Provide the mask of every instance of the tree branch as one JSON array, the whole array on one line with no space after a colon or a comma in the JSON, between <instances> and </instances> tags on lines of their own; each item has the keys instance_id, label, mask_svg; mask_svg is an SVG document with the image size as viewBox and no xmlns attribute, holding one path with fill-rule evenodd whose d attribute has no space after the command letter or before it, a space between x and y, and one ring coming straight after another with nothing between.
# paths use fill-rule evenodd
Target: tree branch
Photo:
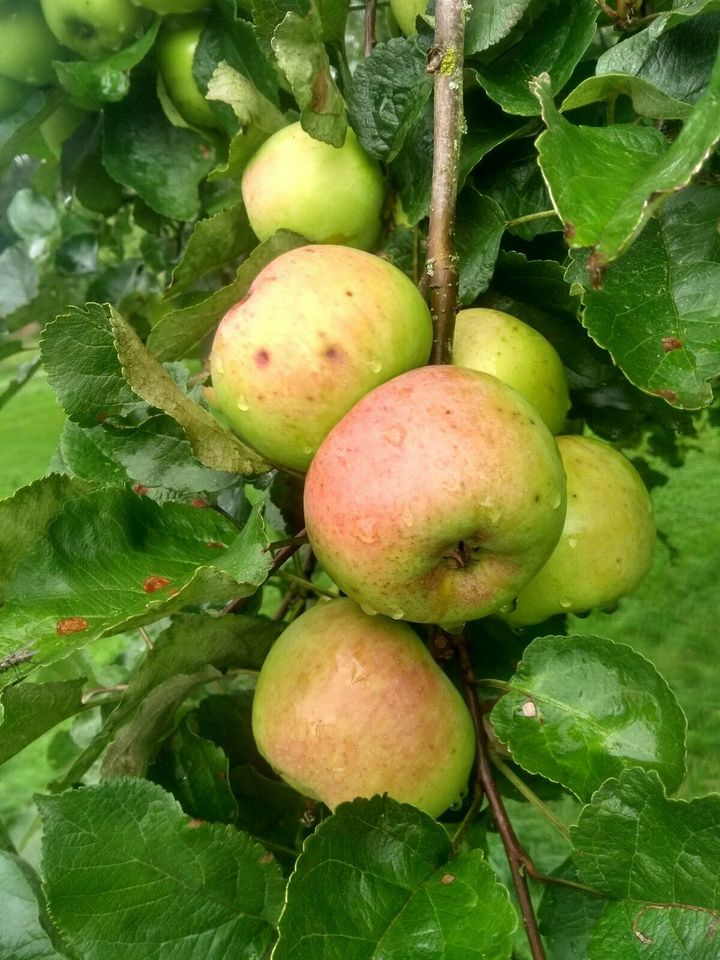
<instances>
[{"instance_id":1,"label":"tree branch","mask_svg":"<svg viewBox=\"0 0 720 960\"><path fill-rule=\"evenodd\" d=\"M431 363L450 362L457 300L458 280L457 259L454 246L455 208L457 198L460 152L463 128L463 56L466 3L462 0L437 0L435 45L429 53L427 70L434 75L434 128L433 165L426 272L430 293L430 305L433 318L434 337Z\"/></svg>"},{"instance_id":2,"label":"tree branch","mask_svg":"<svg viewBox=\"0 0 720 960\"><path fill-rule=\"evenodd\" d=\"M476 775L477 781L487 798L492 815L503 844L511 872L533 960L546 960L546 954L539 930L526 878L526 873L539 875L531 859L522 847L514 831L495 781L489 755L487 736L482 719L482 712L477 693L477 679L468 651L464 632L455 639L455 649L462 672L466 700L475 725L477 740Z\"/></svg>"},{"instance_id":3,"label":"tree branch","mask_svg":"<svg viewBox=\"0 0 720 960\"><path fill-rule=\"evenodd\" d=\"M377 0L366 0L364 24L365 36L364 56L369 57L376 43L375 33L376 31L376 22Z\"/></svg>"}]
</instances>

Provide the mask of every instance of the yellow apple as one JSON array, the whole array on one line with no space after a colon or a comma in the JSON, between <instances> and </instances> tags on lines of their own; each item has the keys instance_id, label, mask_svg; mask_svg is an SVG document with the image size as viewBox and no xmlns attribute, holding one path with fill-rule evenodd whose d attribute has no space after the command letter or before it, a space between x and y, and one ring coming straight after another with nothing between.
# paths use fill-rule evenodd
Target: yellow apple
<instances>
[{"instance_id":1,"label":"yellow apple","mask_svg":"<svg viewBox=\"0 0 720 960\"><path fill-rule=\"evenodd\" d=\"M314 242L346 245L366 250L371 249L379 237L384 193L384 181L379 165L364 152L352 130L348 129L345 142L340 149L315 139L305 132L299 122L283 128L266 140L249 162L242 177L242 193L252 228L260 240L265 240L281 229L291 230Z\"/></svg>"},{"instance_id":2,"label":"yellow apple","mask_svg":"<svg viewBox=\"0 0 720 960\"><path fill-rule=\"evenodd\" d=\"M538 623L552 615L567 612L583 612L595 607L610 605L637 587L650 568L656 536L651 500L639 475L631 463L610 445L599 440L580 436L564 436L557 439L567 477L568 496L566 520L560 540L550 558L537 575L520 591L514 610L502 618L516 626Z\"/></svg>"},{"instance_id":3,"label":"yellow apple","mask_svg":"<svg viewBox=\"0 0 720 960\"><path fill-rule=\"evenodd\" d=\"M400 802L411 803L436 817L461 797L467 786L474 758L475 736L472 721L462 698L409 625L364 614L352 600L342 599L317 605L293 622L273 646L258 677L253 706L253 730L258 749L280 776L303 794L321 800L332 809L343 801L385 793Z\"/></svg>"},{"instance_id":4,"label":"yellow apple","mask_svg":"<svg viewBox=\"0 0 720 960\"><path fill-rule=\"evenodd\" d=\"M533 405L553 433L558 433L562 428L570 405L567 377L561 359L550 343L533 328L511 315L501 311L485 308L473 308L460 311L456 319L452 358L454 364L489 373L513 387Z\"/></svg>"},{"instance_id":5,"label":"yellow apple","mask_svg":"<svg viewBox=\"0 0 720 960\"><path fill-rule=\"evenodd\" d=\"M432 340L432 326L429 311L422 297L407 276L391 264L371 254L346 247L308 245L276 258L256 277L246 298L231 308L219 325L210 354L215 403L241 437L274 464L305 471L323 438L348 410L371 389L400 373L427 362Z\"/></svg>"}]
</instances>

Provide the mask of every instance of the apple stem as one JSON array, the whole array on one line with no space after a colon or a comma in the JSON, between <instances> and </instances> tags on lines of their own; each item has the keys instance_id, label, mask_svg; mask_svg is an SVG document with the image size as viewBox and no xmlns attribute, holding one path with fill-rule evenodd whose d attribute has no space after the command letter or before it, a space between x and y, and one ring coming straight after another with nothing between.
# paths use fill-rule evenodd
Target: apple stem
<instances>
[{"instance_id":1,"label":"apple stem","mask_svg":"<svg viewBox=\"0 0 720 960\"><path fill-rule=\"evenodd\" d=\"M365 33L365 41L364 54L366 58L371 55L376 43L376 22L377 0L366 0L364 25Z\"/></svg>"},{"instance_id":2,"label":"apple stem","mask_svg":"<svg viewBox=\"0 0 720 960\"><path fill-rule=\"evenodd\" d=\"M494 777L490 756L488 740L482 716L482 711L477 692L477 678L469 654L464 632L454 637L454 647L462 673L466 701L476 730L477 743L475 795L485 795L494 821L501 838L509 865L524 924L527 938L533 960L547 960L527 882L527 876L540 876L529 856L522 847L512 826Z\"/></svg>"},{"instance_id":3,"label":"apple stem","mask_svg":"<svg viewBox=\"0 0 720 960\"><path fill-rule=\"evenodd\" d=\"M430 363L450 363L458 290L458 263L454 245L455 210L458 188L460 151L464 126L463 101L463 58L466 4L463 0L437 0L435 16L435 44L428 54L427 71L434 75L434 133L431 196L425 273L430 292L430 306L433 319L434 337Z\"/></svg>"}]
</instances>

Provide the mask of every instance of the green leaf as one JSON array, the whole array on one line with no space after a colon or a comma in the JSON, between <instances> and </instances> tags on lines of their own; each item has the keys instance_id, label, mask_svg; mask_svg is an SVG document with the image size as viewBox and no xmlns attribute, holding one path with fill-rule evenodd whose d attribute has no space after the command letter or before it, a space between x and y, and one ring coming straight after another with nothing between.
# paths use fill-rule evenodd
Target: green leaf
<instances>
[{"instance_id":1,"label":"green leaf","mask_svg":"<svg viewBox=\"0 0 720 960\"><path fill-rule=\"evenodd\" d=\"M206 219L201 220L196 223L184 248L181 259L173 271L172 282L169 295L174 297L195 285L203 276L232 262L242 255L248 254L256 243L256 239L248 220L243 203L240 201Z\"/></svg>"},{"instance_id":2,"label":"green leaf","mask_svg":"<svg viewBox=\"0 0 720 960\"><path fill-rule=\"evenodd\" d=\"M178 728L168 740L150 772L150 778L172 793L189 815L212 822L231 823L237 819L238 807L229 785L229 769L228 758L221 749L208 740L198 735L188 718L184 718Z\"/></svg>"},{"instance_id":3,"label":"green leaf","mask_svg":"<svg viewBox=\"0 0 720 960\"><path fill-rule=\"evenodd\" d=\"M258 273L273 260L283 253L306 244L305 239L288 231L280 231L268 240L258 245L239 267L232 283L215 291L211 296L195 305L171 310L162 317L152 330L147 342L148 348L161 360L179 359L192 354L219 322L227 311L245 296Z\"/></svg>"},{"instance_id":4,"label":"green leaf","mask_svg":"<svg viewBox=\"0 0 720 960\"><path fill-rule=\"evenodd\" d=\"M312 136L336 147L342 146L345 140L347 125L345 102L333 79L327 54L322 41L322 24L317 13L312 9L306 16L302 17L292 11L288 12L273 34L272 47L281 68L290 83L294 95L301 109L301 124L303 129Z\"/></svg>"},{"instance_id":5,"label":"green leaf","mask_svg":"<svg viewBox=\"0 0 720 960\"><path fill-rule=\"evenodd\" d=\"M548 883L544 889L538 912L539 927L544 939L550 948L552 960L579 960L588 956L588 946L593 931L600 917L606 909L608 903L602 898L589 895L578 889ZM577 882L577 873L570 859L551 873L551 876Z\"/></svg>"},{"instance_id":6,"label":"green leaf","mask_svg":"<svg viewBox=\"0 0 720 960\"><path fill-rule=\"evenodd\" d=\"M547 129L537 140L539 163L556 211L565 224L566 240L574 247L592 246L599 240L605 227L616 211L625 208L630 184L640 182L666 152L666 141L658 130L634 125L617 125L601 128L575 126L561 116L554 103L547 74L533 82L533 88L541 104ZM616 174L622 169L622 178Z\"/></svg>"},{"instance_id":7,"label":"green leaf","mask_svg":"<svg viewBox=\"0 0 720 960\"><path fill-rule=\"evenodd\" d=\"M253 24L237 16L237 6L234 0L225 0L215 14L210 14L196 50L193 66L193 74L202 91L206 91L211 77L220 63L225 63L251 81L268 103L268 107L278 105L278 80L275 68L265 55L259 44Z\"/></svg>"},{"instance_id":8,"label":"green leaf","mask_svg":"<svg viewBox=\"0 0 720 960\"><path fill-rule=\"evenodd\" d=\"M200 208L198 187L200 182L215 165L215 148L206 138L189 129L175 127L168 121L153 91L136 84L122 103L106 105L104 112L103 163L114 180L138 193L148 206L158 213L171 219L188 220L197 215Z\"/></svg>"},{"instance_id":9,"label":"green leaf","mask_svg":"<svg viewBox=\"0 0 720 960\"><path fill-rule=\"evenodd\" d=\"M149 30L137 41L102 59L93 61L80 60L55 63L55 68L60 84L70 95L81 103L91 103L115 102L123 99L127 94L130 86L129 79L130 72L147 54L154 45L161 19L157 18Z\"/></svg>"},{"instance_id":10,"label":"green leaf","mask_svg":"<svg viewBox=\"0 0 720 960\"><path fill-rule=\"evenodd\" d=\"M12 497L0 501L0 588L4 589L12 579L23 557L44 533L48 525L70 499L80 498L89 494L93 488L82 481L56 474L52 474L18 490Z\"/></svg>"},{"instance_id":11,"label":"green leaf","mask_svg":"<svg viewBox=\"0 0 720 960\"><path fill-rule=\"evenodd\" d=\"M427 815L407 805L400 805L386 797L341 804L333 816L323 822L307 841L288 885L286 904L280 922L280 938L273 954L275 960L305 957L341 957L346 960L380 956L388 960L420 956L444 957L448 960L509 960L516 919L505 888L498 883L479 849L453 857L448 833Z\"/></svg>"},{"instance_id":12,"label":"green leaf","mask_svg":"<svg viewBox=\"0 0 720 960\"><path fill-rule=\"evenodd\" d=\"M237 474L209 469L201 464L193 456L189 441L179 424L166 415L152 416L137 426L115 427L111 425L83 428L68 420L61 438L60 449L65 469L70 473L85 480L122 486L130 482L141 487L149 495L158 500L188 497L195 499L201 494L213 495L238 483Z\"/></svg>"},{"instance_id":13,"label":"green leaf","mask_svg":"<svg viewBox=\"0 0 720 960\"><path fill-rule=\"evenodd\" d=\"M113 341L113 334L106 307L91 303L81 307L73 306L46 325L41 343L41 355L48 379L65 411L72 420L86 426L92 426L110 417L124 417L144 409L145 405L133 392L124 379Z\"/></svg>"},{"instance_id":14,"label":"green leaf","mask_svg":"<svg viewBox=\"0 0 720 960\"><path fill-rule=\"evenodd\" d=\"M406 217L411 225L417 224L429 211L431 181L431 167L427 160L433 153L433 113L432 104L428 101L418 122L408 131L403 144L390 168L391 176L401 200Z\"/></svg>"},{"instance_id":15,"label":"green leaf","mask_svg":"<svg viewBox=\"0 0 720 960\"><path fill-rule=\"evenodd\" d=\"M44 241L58 233L59 221L58 213L54 205L50 200L30 189L26 188L15 193L7 208L7 218L10 225L17 235L30 247L40 241ZM35 253L33 259L40 259Z\"/></svg>"},{"instance_id":16,"label":"green leaf","mask_svg":"<svg viewBox=\"0 0 720 960\"><path fill-rule=\"evenodd\" d=\"M593 931L588 948L588 960L661 960L717 960L718 953L717 932L717 912L700 913L665 905L645 905L634 902L627 902L608 906Z\"/></svg>"},{"instance_id":17,"label":"green leaf","mask_svg":"<svg viewBox=\"0 0 720 960\"><path fill-rule=\"evenodd\" d=\"M717 883L717 864L720 859L720 795L711 795L688 802L666 798L658 773L635 768L626 770L618 777L609 780L599 788L571 830L575 862L583 882L612 898L624 898L669 906L683 904L709 910L720 908L720 890Z\"/></svg>"},{"instance_id":18,"label":"green leaf","mask_svg":"<svg viewBox=\"0 0 720 960\"><path fill-rule=\"evenodd\" d=\"M692 104L700 98L707 88L717 52L720 35L720 16L713 14L700 16L691 8L720 9L716 0L699 4L692 4L669 13L661 13L648 28L628 37L602 54L596 64L596 74L625 74L650 83L669 97Z\"/></svg>"},{"instance_id":19,"label":"green leaf","mask_svg":"<svg viewBox=\"0 0 720 960\"><path fill-rule=\"evenodd\" d=\"M348 103L350 121L363 148L373 157L390 162L396 157L404 142L408 132L417 122L432 94L433 82L426 68L426 55L416 41L404 38L394 38L385 44L378 44L369 56L358 65L354 75Z\"/></svg>"},{"instance_id":20,"label":"green leaf","mask_svg":"<svg viewBox=\"0 0 720 960\"><path fill-rule=\"evenodd\" d=\"M36 266L28 254L20 247L11 246L3 250L0 254L0 274L3 278L3 282L0 288L0 318L7 316L30 303L37 297L39 290L39 280Z\"/></svg>"},{"instance_id":21,"label":"green leaf","mask_svg":"<svg viewBox=\"0 0 720 960\"><path fill-rule=\"evenodd\" d=\"M262 93L258 89L250 79L223 60L215 69L208 81L207 90L207 99L227 104L233 110L242 130L234 137L231 146L231 157L226 166L231 167L234 173L240 172L237 168L237 157L233 163L232 152L237 154L239 146L246 142L259 145L263 140L286 124L285 117L275 104ZM234 150L232 144L236 144Z\"/></svg>"},{"instance_id":22,"label":"green leaf","mask_svg":"<svg viewBox=\"0 0 720 960\"><path fill-rule=\"evenodd\" d=\"M66 95L58 89L42 90L27 88L23 104L10 115L0 120L0 171L20 152L40 126L66 99Z\"/></svg>"},{"instance_id":23,"label":"green leaf","mask_svg":"<svg viewBox=\"0 0 720 960\"><path fill-rule=\"evenodd\" d=\"M488 286L493 274L501 239L505 229L505 216L496 201L468 187L463 191L458 203L456 230L456 243L459 260L459 299L464 304L471 304Z\"/></svg>"},{"instance_id":24,"label":"green leaf","mask_svg":"<svg viewBox=\"0 0 720 960\"><path fill-rule=\"evenodd\" d=\"M84 678L65 681L42 683L29 683L7 687L0 698L2 710L2 723L0 727L0 765L9 759L63 720L80 712L83 706L81 696Z\"/></svg>"},{"instance_id":25,"label":"green leaf","mask_svg":"<svg viewBox=\"0 0 720 960\"><path fill-rule=\"evenodd\" d=\"M176 420L182 427L189 441L195 456L201 463L210 468L243 474L262 473L268 468L265 462L231 433L224 429L208 411L179 388L159 361L141 341L135 331L111 306L108 319L113 331L115 347L124 378L135 393Z\"/></svg>"},{"instance_id":26,"label":"green leaf","mask_svg":"<svg viewBox=\"0 0 720 960\"><path fill-rule=\"evenodd\" d=\"M593 37L599 8L595 0L575 0L571 5L553 0L521 39L502 53L489 64L475 67L475 71L488 95L508 113L524 116L535 116L539 111L528 86L531 80L544 72L551 76L550 88L553 93L560 91L569 78Z\"/></svg>"},{"instance_id":27,"label":"green leaf","mask_svg":"<svg viewBox=\"0 0 720 960\"><path fill-rule=\"evenodd\" d=\"M60 960L64 955L56 950L40 920L39 883L31 883L28 869L15 856L0 850L0 892L3 904L3 921L0 925L0 956L14 960Z\"/></svg>"},{"instance_id":28,"label":"green leaf","mask_svg":"<svg viewBox=\"0 0 720 960\"><path fill-rule=\"evenodd\" d=\"M508 35L521 20L526 10L531 5L531 0L488 0L488 2L478 3L471 5L465 31L465 54L469 55L486 50Z\"/></svg>"},{"instance_id":29,"label":"green leaf","mask_svg":"<svg viewBox=\"0 0 720 960\"><path fill-rule=\"evenodd\" d=\"M688 104L668 95L648 81L621 73L607 73L603 75L588 78L579 84L563 101L560 110L565 111L579 108L598 101L612 103L620 96L627 96L632 100L633 108L638 115L655 119L674 119L685 120L692 111L692 107Z\"/></svg>"},{"instance_id":30,"label":"green leaf","mask_svg":"<svg viewBox=\"0 0 720 960\"><path fill-rule=\"evenodd\" d=\"M21 559L5 593L5 604L0 610L0 657L27 646L38 654L33 663L54 661L98 638L162 618L190 603L210 603L252 594L265 579L271 562L262 521L256 511L239 533L234 524L213 510L196 508L175 503L160 504L127 491L107 490L68 500Z\"/></svg>"},{"instance_id":31,"label":"green leaf","mask_svg":"<svg viewBox=\"0 0 720 960\"><path fill-rule=\"evenodd\" d=\"M551 208L550 200L537 163L537 157L534 153L529 156L521 156L515 161L504 163L486 174L482 179L483 193L498 203L507 221L535 215ZM553 212L549 217L538 219L515 225L507 225L510 231L526 240L530 240L543 233L557 231L562 229L556 216Z\"/></svg>"},{"instance_id":32,"label":"green leaf","mask_svg":"<svg viewBox=\"0 0 720 960\"><path fill-rule=\"evenodd\" d=\"M716 228L720 213L718 191L709 187L691 186L669 200L627 252L606 272L602 290L591 290L588 277L586 256L576 253L565 277L582 291L582 321L595 341L606 349L631 382L679 407L694 409L709 404L712 398L711 381L720 374L720 348L716 332L717 304L720 293L720 243Z\"/></svg>"},{"instance_id":33,"label":"green leaf","mask_svg":"<svg viewBox=\"0 0 720 960\"><path fill-rule=\"evenodd\" d=\"M640 766L658 772L671 792L677 790L684 776L686 720L672 692L650 662L629 647L600 637L557 636L537 638L527 647L515 674L509 682L509 692L500 698L491 715L496 736L508 745L514 758L525 770L562 783L581 799L587 800L606 778L618 775L625 767Z\"/></svg>"},{"instance_id":34,"label":"green leaf","mask_svg":"<svg viewBox=\"0 0 720 960\"><path fill-rule=\"evenodd\" d=\"M198 823L185 816L177 803L154 784L137 780L120 780L37 800L44 823L43 869L50 910L62 932L85 960L137 960L139 955L171 951L175 960L205 960L210 955L263 960L274 938L274 925L282 902L283 882L278 865L247 835L223 825Z\"/></svg>"}]
</instances>

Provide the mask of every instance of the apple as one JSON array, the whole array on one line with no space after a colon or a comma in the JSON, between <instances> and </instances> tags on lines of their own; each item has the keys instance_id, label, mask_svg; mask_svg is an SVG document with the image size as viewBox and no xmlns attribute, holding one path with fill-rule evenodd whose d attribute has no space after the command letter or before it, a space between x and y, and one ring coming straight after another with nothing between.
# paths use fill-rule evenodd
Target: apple
<instances>
[{"instance_id":1,"label":"apple","mask_svg":"<svg viewBox=\"0 0 720 960\"><path fill-rule=\"evenodd\" d=\"M210 0L132 0L137 5L162 15L193 13L207 6Z\"/></svg>"},{"instance_id":2,"label":"apple","mask_svg":"<svg viewBox=\"0 0 720 960\"><path fill-rule=\"evenodd\" d=\"M344 801L386 793L399 802L411 803L436 817L461 797L467 786L474 758L475 736L472 721L461 696L408 625L380 617L369 617L350 599L341 599L317 605L293 622L272 647L258 678L253 704L252 725L258 749L278 774L302 794L321 800L332 809Z\"/></svg>"},{"instance_id":3,"label":"apple","mask_svg":"<svg viewBox=\"0 0 720 960\"><path fill-rule=\"evenodd\" d=\"M4 77L0 75L0 119L3 119L18 110L26 98L31 92L26 86Z\"/></svg>"},{"instance_id":4,"label":"apple","mask_svg":"<svg viewBox=\"0 0 720 960\"><path fill-rule=\"evenodd\" d=\"M312 242L341 244L366 250L372 249L379 236L384 195L384 181L379 165L363 151L353 131L349 127L343 147L337 148L313 138L303 130L299 122L282 128L265 141L249 162L242 177L242 194L252 228L260 240L265 240L281 229L293 230Z\"/></svg>"},{"instance_id":5,"label":"apple","mask_svg":"<svg viewBox=\"0 0 720 960\"><path fill-rule=\"evenodd\" d=\"M22 83L37 86L49 85L57 81L51 62L62 58L63 51L48 28L37 4L27 0L13 0L0 6L0 76Z\"/></svg>"},{"instance_id":6,"label":"apple","mask_svg":"<svg viewBox=\"0 0 720 960\"><path fill-rule=\"evenodd\" d=\"M428 6L428 0L390 0L390 5L391 11L399 27L406 36L411 37L417 35L416 22L416 18L425 14Z\"/></svg>"},{"instance_id":7,"label":"apple","mask_svg":"<svg viewBox=\"0 0 720 960\"><path fill-rule=\"evenodd\" d=\"M565 478L556 442L534 408L512 388L488 374L452 366L432 366L410 371L376 388L357 403L323 441L307 474L304 501L307 532L313 550L331 578L367 611L419 622L456 623L483 617L508 604L549 558L562 530L565 511Z\"/></svg>"},{"instance_id":8,"label":"apple","mask_svg":"<svg viewBox=\"0 0 720 960\"><path fill-rule=\"evenodd\" d=\"M229 310L219 325L210 353L214 402L240 436L273 463L291 469L305 471L322 439L364 394L396 375L427 362L432 342L432 326L429 310L415 286L399 269L372 254L346 247L309 245L287 252L271 262L256 277L246 297Z\"/></svg>"},{"instance_id":9,"label":"apple","mask_svg":"<svg viewBox=\"0 0 720 960\"><path fill-rule=\"evenodd\" d=\"M584 612L594 607L610 605L636 588L650 568L656 536L651 500L639 475L631 463L610 445L599 440L580 436L564 436L557 439L567 477L568 502L566 520L560 540L550 558L537 575L520 591L514 610L503 617L510 625L519 626L539 623L552 615L567 612Z\"/></svg>"},{"instance_id":10,"label":"apple","mask_svg":"<svg viewBox=\"0 0 720 960\"><path fill-rule=\"evenodd\" d=\"M165 24L156 45L157 60L160 73L167 92L176 108L188 123L201 127L220 127L221 125L211 106L199 88L193 75L193 63L197 46L206 23L206 18L202 16L174 18Z\"/></svg>"},{"instance_id":11,"label":"apple","mask_svg":"<svg viewBox=\"0 0 720 960\"><path fill-rule=\"evenodd\" d=\"M534 329L508 313L488 308L473 308L459 311L456 320L452 356L454 364L490 373L513 387L533 405L553 433L560 433L570 405L567 377L561 359L550 343Z\"/></svg>"},{"instance_id":12,"label":"apple","mask_svg":"<svg viewBox=\"0 0 720 960\"><path fill-rule=\"evenodd\" d=\"M148 21L148 13L137 7L129 0L41 0L42 8L47 24L54 35L61 43L88 60L100 59L120 49L139 37Z\"/></svg>"}]
</instances>

